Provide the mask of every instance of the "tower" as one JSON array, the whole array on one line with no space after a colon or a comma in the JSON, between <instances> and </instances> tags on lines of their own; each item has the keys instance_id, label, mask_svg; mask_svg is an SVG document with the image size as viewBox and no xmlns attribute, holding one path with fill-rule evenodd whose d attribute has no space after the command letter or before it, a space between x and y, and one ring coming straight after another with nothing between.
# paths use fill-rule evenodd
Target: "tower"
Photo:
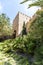
<instances>
[{"instance_id":1,"label":"tower","mask_svg":"<svg viewBox=\"0 0 43 65\"><path fill-rule=\"evenodd\" d=\"M13 21L13 30L16 31L16 36L20 35L23 28L23 24L25 21L25 25L28 21L29 23L30 17L20 12L18 12L18 13Z\"/></svg>"}]
</instances>

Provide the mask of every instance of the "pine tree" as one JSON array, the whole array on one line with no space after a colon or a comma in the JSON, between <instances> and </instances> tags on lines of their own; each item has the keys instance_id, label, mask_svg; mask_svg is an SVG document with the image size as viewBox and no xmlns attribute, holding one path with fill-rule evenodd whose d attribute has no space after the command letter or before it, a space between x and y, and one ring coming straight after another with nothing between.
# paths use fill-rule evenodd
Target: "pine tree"
<instances>
[{"instance_id":1,"label":"pine tree","mask_svg":"<svg viewBox=\"0 0 43 65\"><path fill-rule=\"evenodd\" d=\"M23 24L22 35L22 36L27 34L26 30L25 21Z\"/></svg>"}]
</instances>

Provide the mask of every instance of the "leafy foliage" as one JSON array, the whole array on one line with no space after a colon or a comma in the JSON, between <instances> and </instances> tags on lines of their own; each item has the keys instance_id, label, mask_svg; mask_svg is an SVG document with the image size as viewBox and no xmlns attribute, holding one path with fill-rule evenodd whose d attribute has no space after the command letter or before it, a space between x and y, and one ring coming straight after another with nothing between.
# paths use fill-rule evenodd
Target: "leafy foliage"
<instances>
[{"instance_id":1,"label":"leafy foliage","mask_svg":"<svg viewBox=\"0 0 43 65\"><path fill-rule=\"evenodd\" d=\"M23 0L25 1L21 2L21 4L26 3L24 2L32 1L33 3L29 5L29 7L34 6L38 6L43 7L43 0Z\"/></svg>"},{"instance_id":2,"label":"leafy foliage","mask_svg":"<svg viewBox=\"0 0 43 65\"><path fill-rule=\"evenodd\" d=\"M23 24L22 36L27 34L26 30L25 21Z\"/></svg>"},{"instance_id":3,"label":"leafy foliage","mask_svg":"<svg viewBox=\"0 0 43 65\"><path fill-rule=\"evenodd\" d=\"M35 57L35 62L34 60L33 65L43 65L43 61L42 63L43 59L43 11L41 10L36 13L40 16L37 16L37 17L31 25L30 30L31 36L35 39L37 40L34 40L36 44L36 48L34 52L35 54L34 59Z\"/></svg>"},{"instance_id":4,"label":"leafy foliage","mask_svg":"<svg viewBox=\"0 0 43 65\"><path fill-rule=\"evenodd\" d=\"M0 44L0 51L6 53L4 54L8 54L9 57L11 57L17 61L17 65L43 65L43 11L38 11L37 13L38 15L34 21L32 23L30 27L30 32L26 35L21 36L14 39L10 39L5 41L1 43Z\"/></svg>"},{"instance_id":5,"label":"leafy foliage","mask_svg":"<svg viewBox=\"0 0 43 65\"><path fill-rule=\"evenodd\" d=\"M11 31L10 20L6 15L7 14L2 13L0 16L0 36L9 35L11 34Z\"/></svg>"}]
</instances>

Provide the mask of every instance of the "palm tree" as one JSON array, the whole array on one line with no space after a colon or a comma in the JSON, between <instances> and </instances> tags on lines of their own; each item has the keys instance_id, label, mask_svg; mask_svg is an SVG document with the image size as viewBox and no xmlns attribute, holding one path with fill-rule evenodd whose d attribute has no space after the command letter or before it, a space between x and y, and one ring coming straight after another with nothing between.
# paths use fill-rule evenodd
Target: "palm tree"
<instances>
[{"instance_id":1,"label":"palm tree","mask_svg":"<svg viewBox=\"0 0 43 65\"><path fill-rule=\"evenodd\" d=\"M43 8L43 0L23 0L25 1L21 2L21 4L29 1L33 1L33 3L28 5L30 6L28 7L35 6L41 6L39 7Z\"/></svg>"}]
</instances>

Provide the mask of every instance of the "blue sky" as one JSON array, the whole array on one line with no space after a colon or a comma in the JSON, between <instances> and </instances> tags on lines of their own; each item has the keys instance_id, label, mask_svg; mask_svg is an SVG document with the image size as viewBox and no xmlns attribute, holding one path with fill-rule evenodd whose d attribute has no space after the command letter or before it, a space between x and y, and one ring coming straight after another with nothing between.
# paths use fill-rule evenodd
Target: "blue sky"
<instances>
[{"instance_id":1,"label":"blue sky","mask_svg":"<svg viewBox=\"0 0 43 65\"><path fill-rule=\"evenodd\" d=\"M12 22L18 12L19 11L25 14L26 14L31 17L33 14L34 13L35 13L38 8L36 7L32 7L29 9L27 9L28 5L28 3L32 3L30 2L28 2L24 4L20 4L21 1L24 1L22 0L0 0L0 14L3 13L7 14L7 16L11 19L11 23Z\"/></svg>"}]
</instances>

